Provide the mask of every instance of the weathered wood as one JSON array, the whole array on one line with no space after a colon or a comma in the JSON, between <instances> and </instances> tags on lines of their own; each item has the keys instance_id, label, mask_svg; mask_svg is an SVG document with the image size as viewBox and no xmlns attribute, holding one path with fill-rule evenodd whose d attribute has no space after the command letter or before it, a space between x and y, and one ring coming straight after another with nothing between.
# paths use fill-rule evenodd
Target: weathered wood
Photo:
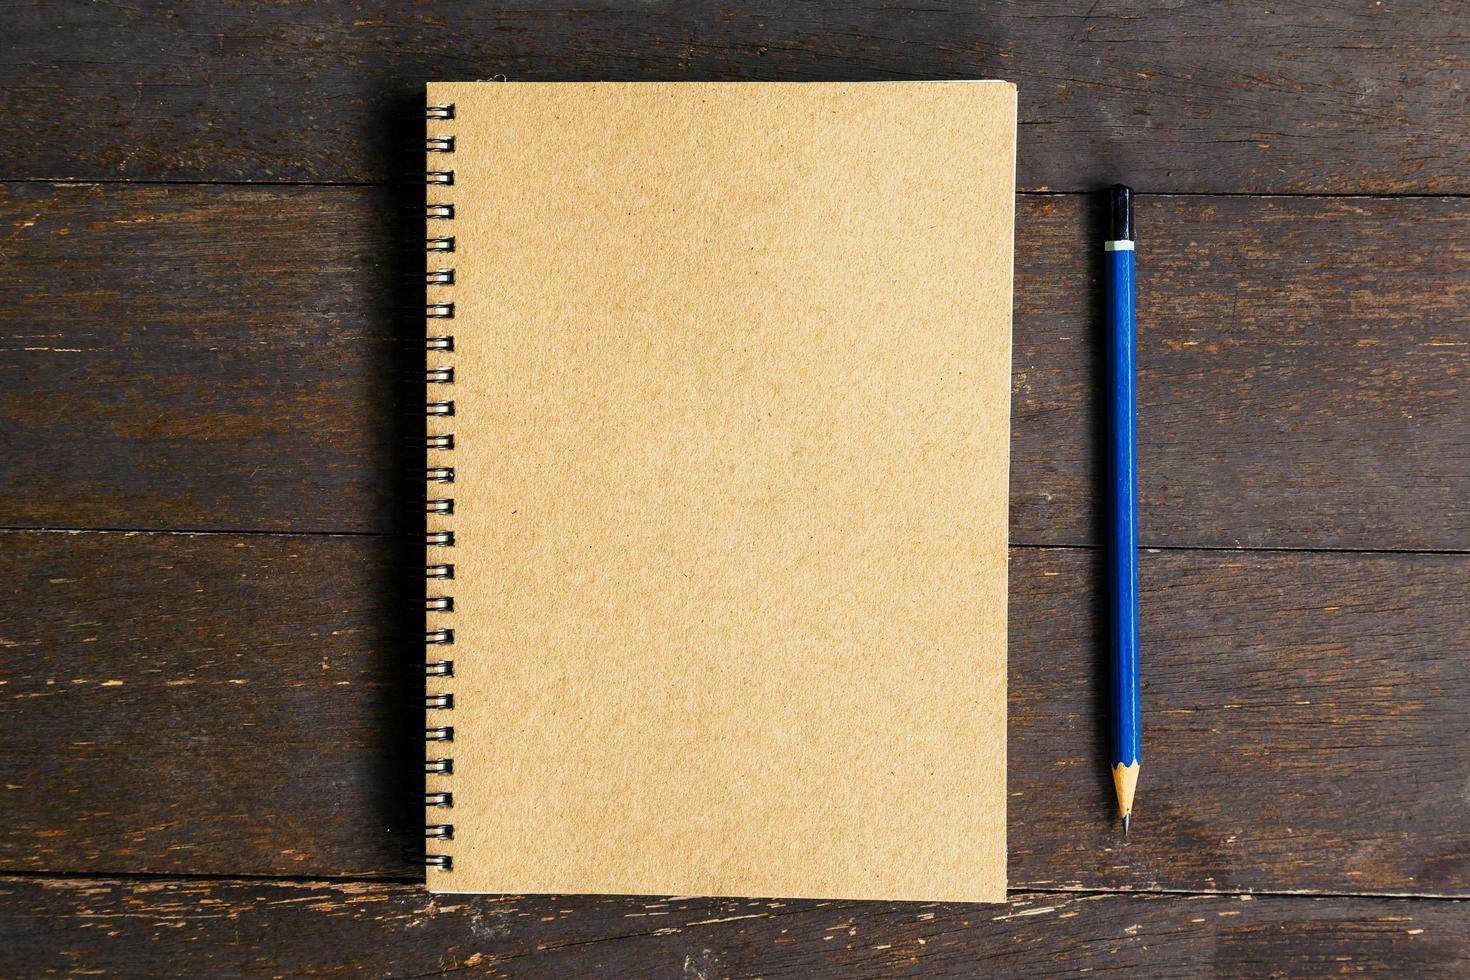
<instances>
[{"instance_id":1,"label":"weathered wood","mask_svg":"<svg viewBox=\"0 0 1470 980\"><path fill-rule=\"evenodd\" d=\"M1042 893L1017 895L1005 906L599 897L431 897L415 885L362 883L0 878L0 970L11 976L98 971L110 975L302 975L586 977L720 977L1079 976L1105 969L1149 976L1457 975L1470 968L1470 905L1460 902L1357 898L1195 897Z\"/></svg>"},{"instance_id":2,"label":"weathered wood","mask_svg":"<svg viewBox=\"0 0 1470 980\"><path fill-rule=\"evenodd\" d=\"M535 7L522 3L192 5L28 4L6 11L0 180L380 182L411 166L420 84L428 78L613 79L1010 77L1021 85L1021 188L1076 191L1124 177L1146 192L1470 193L1464 11L1456 4L1065 4L874 6L839 2ZM1018 548L1012 556L1011 877L1016 886L1470 894L1467 556L1170 552L1144 560L1147 757L1135 836L1117 839L1103 767L1100 564L1094 552ZM400 533L414 528L414 391L399 387L420 325L398 312L422 301L397 275L412 264L412 192L383 187L86 186L0 185L0 457L0 526ZM419 711L415 550L408 537L1 533L0 868L41 872L403 877L400 849L415 843ZM1468 906L1435 899L1019 895L1008 908L609 898L443 899L399 883L0 879L0 976L61 973L653 975L1073 975L1111 968L1156 975L1466 974L1470 951ZM1146 544L1470 551L1470 200L1148 197L1140 202L1140 433ZM1018 213L1012 532L1021 545L1097 541L1096 221L1083 199L1022 197Z\"/></svg>"},{"instance_id":3,"label":"weathered wood","mask_svg":"<svg viewBox=\"0 0 1470 980\"><path fill-rule=\"evenodd\" d=\"M1138 424L1142 541L1149 545L1470 549L1470 276L1470 201L1345 199L1145 198L1138 209ZM1098 266L1102 233L1096 204L1069 198L1022 199L1018 214L1011 501L1014 542L1066 544L1098 540L1102 400Z\"/></svg>"},{"instance_id":4,"label":"weathered wood","mask_svg":"<svg viewBox=\"0 0 1470 980\"><path fill-rule=\"evenodd\" d=\"M421 395L401 381L423 356L394 337L418 335L422 324L397 315L423 298L396 284L393 239L402 226L390 192L375 189L9 185L0 189L0 228L7 276L27 286L0 313L0 426L6 438L6 477L0 484L0 526L387 532L405 524L392 509L423 490L399 478L423 464L409 437L423 423L394 399ZM1164 197L1140 203L1140 455L1145 543L1158 545L1470 549L1470 208L1470 201L1453 199L1264 199ZM1018 543L1074 544L1096 542L1100 386L1095 314L1097 235L1091 201L1068 196L1019 199L1011 534Z\"/></svg>"},{"instance_id":5,"label":"weathered wood","mask_svg":"<svg viewBox=\"0 0 1470 980\"><path fill-rule=\"evenodd\" d=\"M33 526L389 530L393 498L406 490L393 471L421 461L396 430L395 399L408 390L399 374L409 356L394 343L393 211L383 193L308 189L47 187L16 184L1 190L6 279L26 284L1 311L0 406L7 456L0 522Z\"/></svg>"},{"instance_id":6,"label":"weathered wood","mask_svg":"<svg viewBox=\"0 0 1470 980\"><path fill-rule=\"evenodd\" d=\"M423 784L412 760L422 756L422 645L422 615L406 601L423 579L403 580L414 557L390 540L297 537L82 534L0 534L0 560L6 586L1 618L6 667L0 691L0 786L0 824L6 825L3 866L26 869L331 874L411 874L402 850L423 813L412 805Z\"/></svg>"},{"instance_id":7,"label":"weathered wood","mask_svg":"<svg viewBox=\"0 0 1470 980\"><path fill-rule=\"evenodd\" d=\"M7 12L8 52L0 76L7 112L0 116L0 175L9 178L344 181L383 180L393 167L399 112L420 99L424 80L508 76L517 80L682 79L824 80L1003 77L1020 85L1023 189L1084 189L1122 177L1149 191L1470 191L1462 148L1470 141L1464 11L1455 3L1305 4L1074 3L1057 0L1001 5L939 0L920 6L766 0L732 7L707 0L669 4L482 4L461 0L428 6L337 1L272 5L146 3L24 5Z\"/></svg>"},{"instance_id":8,"label":"weathered wood","mask_svg":"<svg viewBox=\"0 0 1470 980\"><path fill-rule=\"evenodd\" d=\"M1470 895L1470 734L1462 720L1470 685L1469 555L1187 552L1148 553L1143 560L1146 754L1134 832L1125 843L1113 819L1103 726L1100 562L1095 551L1017 548L1011 569L1010 873L1013 886L1209 890L1299 890ZM187 874L405 875L399 854L423 819L411 805L421 790L416 629L413 560L383 538L8 532L0 535L0 569L10 589L0 615L9 668L0 695L0 868L44 872L165 872Z\"/></svg>"}]
</instances>

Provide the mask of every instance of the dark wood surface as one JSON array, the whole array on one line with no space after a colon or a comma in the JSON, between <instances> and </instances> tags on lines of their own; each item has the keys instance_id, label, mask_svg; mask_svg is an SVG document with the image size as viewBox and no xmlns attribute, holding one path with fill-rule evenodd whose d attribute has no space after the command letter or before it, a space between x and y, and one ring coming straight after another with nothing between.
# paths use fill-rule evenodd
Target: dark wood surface
<instances>
[{"instance_id":1,"label":"dark wood surface","mask_svg":"<svg viewBox=\"0 0 1470 980\"><path fill-rule=\"evenodd\" d=\"M395 196L386 188L64 185L0 184L0 237L9 238L8 266L28 285L22 300L0 311L0 400L11 478L0 484L0 526L335 532L391 532L404 471L423 462L406 448L394 404L407 392L400 379L422 355L396 340L422 329L397 317L390 278ZM1142 198L1137 221L1151 230L1139 280L1140 444L1144 544L1167 546L1470 549L1470 460L1463 394L1470 386L1470 202L1464 198L1164 197ZM1094 204L1078 194L1020 197L1018 211L1012 465L1012 537L1022 545L1096 543L1099 413Z\"/></svg>"},{"instance_id":2,"label":"dark wood surface","mask_svg":"<svg viewBox=\"0 0 1470 980\"><path fill-rule=\"evenodd\" d=\"M1125 842L1117 836L1101 728L1104 706L1100 553L1091 548L1015 548L1011 561L1010 878L1020 888L1470 894L1470 810L1463 806L1470 746L1462 695L1470 686L1470 556L1181 550L1149 551L1142 560L1143 638L1150 653L1147 815ZM423 815L412 807L420 753L412 621L395 567L418 557L377 536L10 532L0 570L16 613L5 640L16 664L0 701L0 779L22 789L0 796L0 866L36 872L404 877L401 855Z\"/></svg>"},{"instance_id":3,"label":"dark wood surface","mask_svg":"<svg viewBox=\"0 0 1470 980\"><path fill-rule=\"evenodd\" d=\"M814 975L850 976L1029 977L1114 971L1126 976L1262 976L1289 962L1295 974L1453 975L1470 969L1463 934L1467 902L1416 903L1359 897L1183 896L1016 892L1006 906L689 899L429 896L416 885L363 882L0 878L0 941L31 938L23 923L42 920L55 930L29 963L34 972L70 972L85 964L108 973L163 972L300 976L342 973L401 976L482 975L526 977L761 977L803 980Z\"/></svg>"},{"instance_id":4,"label":"dark wood surface","mask_svg":"<svg viewBox=\"0 0 1470 980\"><path fill-rule=\"evenodd\" d=\"M848 80L974 77L1008 77L1021 87L1020 186L1026 190L1083 191L1124 173L1143 190L1211 192L1466 192L1470 185L1463 154L1470 132L1465 103L1467 17L1460 2L1285 4L1034 0L1004 4L841 2L530 3L440 2L432 5L333 0L279 4L39 3L8 10L9 52L0 71L9 111L0 116L0 173L7 177L86 180L379 181L393 175L393 145L384 116L420 100L422 80L508 77L518 80Z\"/></svg>"},{"instance_id":5,"label":"dark wood surface","mask_svg":"<svg viewBox=\"0 0 1470 980\"><path fill-rule=\"evenodd\" d=\"M1470 723L1470 74L1463 3L1314 4L836 4L801 4L27 4L6 11L0 123L0 652L0 974L422 975L884 976L955 975L1466 973L1470 952ZM413 295L398 283L412 236L408 114L426 78L860 79L994 76L1020 83L1021 107L1013 415L1009 905L999 907L587 897L428 898L403 858L419 813L416 564L410 371ZM1140 188L1140 420L1148 760L1134 836L1116 837L1103 768L1096 203L1076 192L1122 176Z\"/></svg>"}]
</instances>

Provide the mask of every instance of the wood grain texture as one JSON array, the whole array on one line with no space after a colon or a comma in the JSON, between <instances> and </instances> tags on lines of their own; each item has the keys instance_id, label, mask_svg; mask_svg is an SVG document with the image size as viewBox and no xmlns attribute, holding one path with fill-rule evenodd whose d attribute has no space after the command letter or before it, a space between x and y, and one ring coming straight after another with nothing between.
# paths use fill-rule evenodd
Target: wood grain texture
<instances>
[{"instance_id":1,"label":"wood grain texture","mask_svg":"<svg viewBox=\"0 0 1470 980\"><path fill-rule=\"evenodd\" d=\"M1470 140L1464 10L1456 3L1281 4L1070 3L1063 0L1001 5L942 0L918 6L867 2L751 3L478 4L467 0L429 5L335 2L277 4L27 4L7 12L9 52L0 74L7 110L0 122L0 175L7 178L292 181L382 181L394 166L393 115L418 98L424 80L463 80L504 74L516 80L836 80L1001 77L1020 84L1023 146L1019 185L1024 189L1084 190L1126 174L1140 190L1236 192L1327 191L1467 192L1463 147Z\"/></svg>"},{"instance_id":2,"label":"wood grain texture","mask_svg":"<svg viewBox=\"0 0 1470 980\"><path fill-rule=\"evenodd\" d=\"M396 441L396 399L408 390L398 375L407 357L394 342L392 208L381 193L352 190L333 202L311 189L50 187L16 184L3 189L3 261L7 278L27 285L3 310L3 441L9 460L0 495L15 494L0 522L81 527L118 527L384 530L390 526L391 500L406 488L391 478L408 451Z\"/></svg>"},{"instance_id":3,"label":"wood grain texture","mask_svg":"<svg viewBox=\"0 0 1470 980\"><path fill-rule=\"evenodd\" d=\"M415 392L401 387L420 322L399 312L423 300L398 280L418 224L401 210L415 195L388 187L80 186L0 185L0 481L0 527L219 529L251 534L1 532L0 869L21 872L405 877L400 851L416 844L419 661L415 528ZM1087 190L1125 175L1143 192L1470 194L1464 6L1456 3L1285 4L857 3L394 4L346 2L201 5L146 1L126 4L28 3L6 10L0 180L382 183L419 163L411 148L423 80L507 75L516 79L859 79L1003 76L1021 86L1020 188ZM1103 761L1100 555L1086 550L1017 548L1011 561L1011 877L1018 887L1298 891L1470 896L1467 555L1176 551L1144 557L1146 759L1135 836L1116 839ZM1156 975L1467 974L1470 910L1447 899L1015 894L1007 908L574 897L433 900L407 882L0 878L0 974L261 975L1037 976L1119 970ZM1470 200L1148 197L1140 199L1140 441L1145 544L1470 551ZM1018 210L1011 534L1022 545L1085 545L1098 541L1097 217L1081 198L1022 197Z\"/></svg>"},{"instance_id":4,"label":"wood grain texture","mask_svg":"<svg viewBox=\"0 0 1470 980\"><path fill-rule=\"evenodd\" d=\"M404 377L423 355L396 340L422 330L397 312L423 300L395 283L399 202L379 189L9 185L0 189L0 246L7 275L27 285L0 313L0 417L8 466L0 481L0 526L383 532L410 526L394 508L423 490L401 478L422 464ZM1163 198L1141 199L1139 439L1144 543L1151 545L1470 549L1470 227L1470 202L1456 199ZM1019 198L1013 391L1012 534L1016 543L1081 544L1098 541L1100 408L1095 202L1065 196Z\"/></svg>"},{"instance_id":5,"label":"wood grain texture","mask_svg":"<svg viewBox=\"0 0 1470 980\"><path fill-rule=\"evenodd\" d=\"M1100 562L1096 551L1016 548L1011 568L1010 875L1012 887L1243 890L1470 895L1470 734L1461 721L1470 678L1469 556L1178 551L1146 554L1142 563L1146 752L1133 835L1118 837L1105 756ZM0 536L0 567L9 586L0 619L11 668L0 698L0 869L41 872L404 876L401 850L416 843L419 744L417 616L398 573L414 560L383 538L7 532Z\"/></svg>"},{"instance_id":6,"label":"wood grain texture","mask_svg":"<svg viewBox=\"0 0 1470 980\"><path fill-rule=\"evenodd\" d=\"M1456 975L1470 968L1470 906L1462 902L1409 902L1393 899L1021 894L1005 907L879 903L784 902L610 897L433 897L414 885L314 882L63 880L0 878L0 969L12 976L95 971L106 975L309 975L571 977L975 977L1083 976L1105 969L1159 977L1231 976Z\"/></svg>"},{"instance_id":7,"label":"wood grain texture","mask_svg":"<svg viewBox=\"0 0 1470 980\"><path fill-rule=\"evenodd\" d=\"M415 555L384 539L13 533L0 536L7 575L0 642L8 658L0 702L16 713L4 727L0 819L10 832L12 867L262 873L403 874L408 820L420 824L422 780L411 760L422 756L422 650L408 633L423 620L401 604L412 585L394 577Z\"/></svg>"},{"instance_id":8,"label":"wood grain texture","mask_svg":"<svg viewBox=\"0 0 1470 980\"><path fill-rule=\"evenodd\" d=\"M1470 201L1431 200L1147 197L1137 206L1138 448L1142 544L1160 546L1295 547L1464 549L1470 546L1470 276ZM1102 371L1097 335L1101 321L1096 242L1104 236L1092 201L1066 198L1022 199L1018 215L1013 415L1012 536L1017 543L1067 544L1099 541Z\"/></svg>"}]
</instances>

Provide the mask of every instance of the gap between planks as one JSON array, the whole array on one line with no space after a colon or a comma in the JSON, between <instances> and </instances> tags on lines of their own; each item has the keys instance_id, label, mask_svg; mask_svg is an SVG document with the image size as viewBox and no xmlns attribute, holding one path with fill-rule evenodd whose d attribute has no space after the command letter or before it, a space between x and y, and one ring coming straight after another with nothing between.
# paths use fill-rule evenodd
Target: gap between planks
<instances>
[{"instance_id":1,"label":"gap between planks","mask_svg":"<svg viewBox=\"0 0 1470 980\"><path fill-rule=\"evenodd\" d=\"M391 876L308 876L229 873L147 872L11 870L0 868L0 880L61 881L108 881L141 883L196 882L246 885L256 883L292 884L317 887L358 886L414 886L424 884L424 878ZM1342 890L1276 889L1194 890L1190 889L1020 886L1006 888L1008 899L1029 895L1173 897L1228 898L1346 899L1350 898L1434 902L1466 902L1470 896L1435 892L1383 892ZM843 903L851 905L882 904L911 904L872 900L850 900ZM689 896L714 900L753 901L761 898L736 898L709 896ZM517 893L488 893L479 897L527 897ZM581 897L605 898L610 896L598 894ZM666 897L662 896L613 896L618 897ZM570 894L562 897L573 898L580 896Z\"/></svg>"},{"instance_id":2,"label":"gap between planks","mask_svg":"<svg viewBox=\"0 0 1470 980\"><path fill-rule=\"evenodd\" d=\"M235 187L258 188L391 188L407 185L419 187L421 180L388 181L228 180L112 179L52 177L0 177L0 186L38 184L79 187ZM1441 200L1470 199L1470 192L1306 192L1279 191L1263 192L1241 191L1152 191L1141 185L1133 185L1136 197L1163 198L1211 198L1381 200L1414 199ZM1046 198L1089 197L1101 191L1100 186L1096 191L1035 189L1015 191L1017 197Z\"/></svg>"},{"instance_id":3,"label":"gap between planks","mask_svg":"<svg viewBox=\"0 0 1470 980\"><path fill-rule=\"evenodd\" d=\"M418 534L381 531L336 531L320 530L284 531L253 529L116 527L95 528L43 526L39 527L0 526L0 533L80 535L84 534L207 536L233 536L299 538L356 538L419 541ZM1143 552L1217 552L1237 554L1261 553L1306 554L1470 556L1470 549L1368 548L1297 546L1242 546L1144 543L1137 546ZM1096 551L1106 546L1098 543L1040 543L1012 540L1008 542L1008 548L1040 551Z\"/></svg>"}]
</instances>

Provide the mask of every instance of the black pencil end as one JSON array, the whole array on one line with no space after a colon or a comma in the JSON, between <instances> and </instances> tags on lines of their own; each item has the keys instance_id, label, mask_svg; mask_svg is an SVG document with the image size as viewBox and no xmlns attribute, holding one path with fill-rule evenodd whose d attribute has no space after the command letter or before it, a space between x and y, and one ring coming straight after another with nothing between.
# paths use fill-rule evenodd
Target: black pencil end
<instances>
[{"instance_id":1,"label":"black pencil end","mask_svg":"<svg viewBox=\"0 0 1470 980\"><path fill-rule=\"evenodd\" d=\"M1109 189L1110 207L1110 240L1133 240L1133 214L1132 189L1126 185L1116 184Z\"/></svg>"}]
</instances>

